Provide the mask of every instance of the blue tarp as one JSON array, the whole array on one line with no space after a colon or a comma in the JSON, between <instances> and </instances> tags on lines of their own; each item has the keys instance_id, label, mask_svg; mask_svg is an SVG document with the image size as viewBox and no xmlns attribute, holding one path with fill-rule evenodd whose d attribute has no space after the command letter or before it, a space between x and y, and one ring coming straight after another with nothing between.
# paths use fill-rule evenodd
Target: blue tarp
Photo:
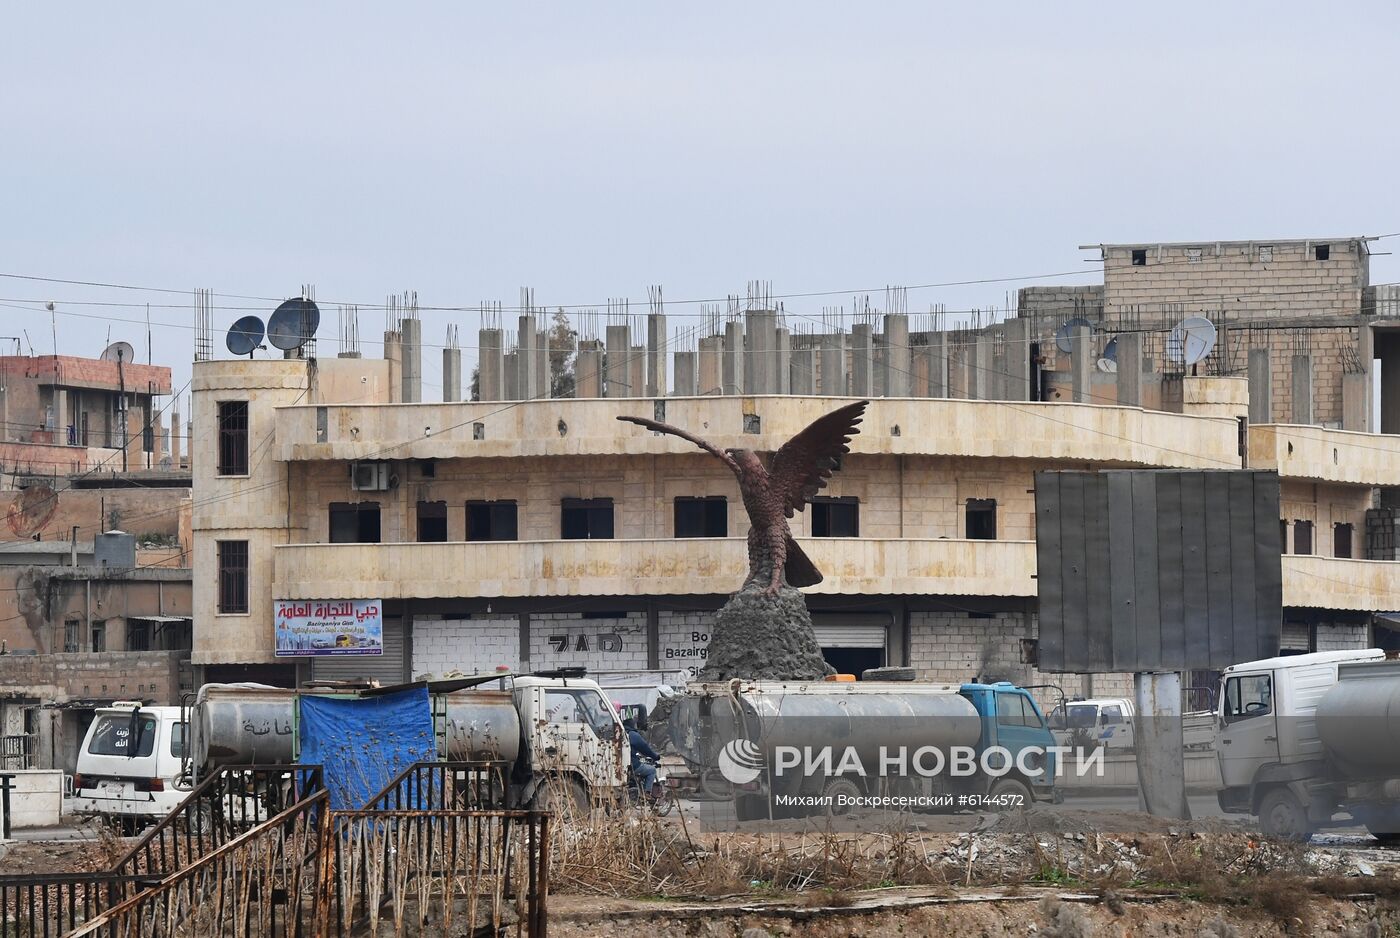
<instances>
[{"instance_id":1,"label":"blue tarp","mask_svg":"<svg viewBox=\"0 0 1400 938\"><path fill-rule=\"evenodd\" d=\"M421 687L383 696L353 699L306 696L300 697L300 762L322 765L331 809L358 809L412 763L436 760L435 734L427 687Z\"/></svg>"}]
</instances>

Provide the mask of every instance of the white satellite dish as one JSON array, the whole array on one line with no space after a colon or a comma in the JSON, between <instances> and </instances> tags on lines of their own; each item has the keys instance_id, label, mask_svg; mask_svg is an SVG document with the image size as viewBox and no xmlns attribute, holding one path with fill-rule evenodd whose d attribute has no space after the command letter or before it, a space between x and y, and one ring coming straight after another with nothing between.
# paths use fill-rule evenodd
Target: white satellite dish
<instances>
[{"instance_id":1,"label":"white satellite dish","mask_svg":"<svg viewBox=\"0 0 1400 938\"><path fill-rule=\"evenodd\" d=\"M103 361L126 363L134 363L135 351L130 343L123 341L110 343L100 356Z\"/></svg>"},{"instance_id":2,"label":"white satellite dish","mask_svg":"<svg viewBox=\"0 0 1400 938\"><path fill-rule=\"evenodd\" d=\"M1196 364L1208 356L1215 346L1217 335L1216 327L1210 320L1198 316L1185 319L1172 329L1168 337L1166 355L1169 360L1189 366Z\"/></svg>"},{"instance_id":3,"label":"white satellite dish","mask_svg":"<svg viewBox=\"0 0 1400 938\"><path fill-rule=\"evenodd\" d=\"M1116 373L1117 369L1117 364L1113 359L1107 358L1100 358L1097 362L1097 367L1099 371L1107 373Z\"/></svg>"}]
</instances>

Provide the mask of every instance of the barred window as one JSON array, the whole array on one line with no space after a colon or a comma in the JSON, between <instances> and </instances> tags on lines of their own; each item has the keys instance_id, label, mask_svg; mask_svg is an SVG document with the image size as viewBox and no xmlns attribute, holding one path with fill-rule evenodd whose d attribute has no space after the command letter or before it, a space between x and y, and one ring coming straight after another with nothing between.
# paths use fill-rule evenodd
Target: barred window
<instances>
[{"instance_id":1,"label":"barred window","mask_svg":"<svg viewBox=\"0 0 1400 938\"><path fill-rule=\"evenodd\" d=\"M226 614L244 614L249 612L248 572L249 568L249 549L247 540L217 542L217 555L219 586L218 612Z\"/></svg>"}]
</instances>

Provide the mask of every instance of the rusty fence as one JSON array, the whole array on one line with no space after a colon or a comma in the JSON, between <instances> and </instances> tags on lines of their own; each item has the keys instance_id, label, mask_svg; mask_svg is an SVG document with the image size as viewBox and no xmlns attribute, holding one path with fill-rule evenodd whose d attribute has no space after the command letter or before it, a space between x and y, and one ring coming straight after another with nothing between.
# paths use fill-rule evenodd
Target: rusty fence
<instances>
[{"instance_id":1,"label":"rusty fence","mask_svg":"<svg viewBox=\"0 0 1400 938\"><path fill-rule=\"evenodd\" d=\"M99 871L0 875L0 938L64 935L104 912L219 848L224 844L272 818L308 792L321 789L320 766L247 766L226 766L197 785L173 811L146 832L110 869Z\"/></svg>"},{"instance_id":2,"label":"rusty fence","mask_svg":"<svg viewBox=\"0 0 1400 938\"><path fill-rule=\"evenodd\" d=\"M186 799L186 805L207 804L215 791L223 818L191 810L152 829L111 872L0 878L0 899L19 914L0 930L0 938L58 935L140 938L304 938L393 933L397 936L478 934L546 936L550 816L541 812L503 810L505 767L496 763L419 763L404 771L360 810L330 810L329 795L313 767L278 767L281 777L265 773L220 785L210 780L201 797ZM248 798L260 807L243 809Z\"/></svg>"}]
</instances>

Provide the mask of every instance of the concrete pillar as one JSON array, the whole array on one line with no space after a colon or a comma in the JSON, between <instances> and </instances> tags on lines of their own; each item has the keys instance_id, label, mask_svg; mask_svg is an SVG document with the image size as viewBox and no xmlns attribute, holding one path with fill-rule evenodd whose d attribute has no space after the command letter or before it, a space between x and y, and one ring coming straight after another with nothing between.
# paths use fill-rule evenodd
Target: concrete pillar
<instances>
[{"instance_id":1,"label":"concrete pillar","mask_svg":"<svg viewBox=\"0 0 1400 938\"><path fill-rule=\"evenodd\" d=\"M484 328L479 330L478 337L479 354L478 365L478 396L481 401L500 401L505 399L503 351L504 332L498 328Z\"/></svg>"},{"instance_id":2,"label":"concrete pillar","mask_svg":"<svg viewBox=\"0 0 1400 938\"><path fill-rule=\"evenodd\" d=\"M461 400L461 377L462 357L461 348L443 348L442 380L442 393L444 402L455 402Z\"/></svg>"},{"instance_id":3,"label":"concrete pillar","mask_svg":"<svg viewBox=\"0 0 1400 938\"><path fill-rule=\"evenodd\" d=\"M910 346L908 316L901 314L886 314L884 318L884 394L888 397L910 397L912 384L912 350Z\"/></svg>"},{"instance_id":4,"label":"concrete pillar","mask_svg":"<svg viewBox=\"0 0 1400 938\"><path fill-rule=\"evenodd\" d=\"M927 388L925 393L932 398L949 398L949 384L947 342L945 333L936 332L929 335L929 367Z\"/></svg>"},{"instance_id":5,"label":"concrete pillar","mask_svg":"<svg viewBox=\"0 0 1400 938\"><path fill-rule=\"evenodd\" d=\"M873 342L872 327L867 323L853 324L850 336L851 344L851 379L850 394L855 397L868 398L873 394Z\"/></svg>"},{"instance_id":6,"label":"concrete pillar","mask_svg":"<svg viewBox=\"0 0 1400 938\"><path fill-rule=\"evenodd\" d=\"M520 400L519 392L520 384L519 367L520 355L518 350L511 350L503 354L502 380L504 400Z\"/></svg>"},{"instance_id":7,"label":"concrete pillar","mask_svg":"<svg viewBox=\"0 0 1400 938\"><path fill-rule=\"evenodd\" d=\"M579 344L575 367L576 388L575 397L592 399L601 397L603 388L602 361L602 352L600 344L597 340L582 340Z\"/></svg>"},{"instance_id":8,"label":"concrete pillar","mask_svg":"<svg viewBox=\"0 0 1400 938\"><path fill-rule=\"evenodd\" d=\"M788 394L808 396L815 394L815 384L816 350L810 347L793 349L790 354L790 366Z\"/></svg>"},{"instance_id":9,"label":"concrete pillar","mask_svg":"<svg viewBox=\"0 0 1400 938\"><path fill-rule=\"evenodd\" d=\"M749 394L777 394L777 339L776 335L777 323L776 310L751 310L746 313L746 342L744 390Z\"/></svg>"},{"instance_id":10,"label":"concrete pillar","mask_svg":"<svg viewBox=\"0 0 1400 938\"><path fill-rule=\"evenodd\" d=\"M390 403L398 403L402 401L402 339L400 332L392 330L384 332L384 357L388 364L388 387Z\"/></svg>"},{"instance_id":11,"label":"concrete pillar","mask_svg":"<svg viewBox=\"0 0 1400 938\"><path fill-rule=\"evenodd\" d=\"M173 468L180 468L182 442L181 437L182 426L179 410L172 409L170 420L170 452Z\"/></svg>"},{"instance_id":12,"label":"concrete pillar","mask_svg":"<svg viewBox=\"0 0 1400 938\"><path fill-rule=\"evenodd\" d=\"M844 336L838 333L822 335L819 356L819 393L824 396L844 396L848 394L845 361Z\"/></svg>"},{"instance_id":13,"label":"concrete pillar","mask_svg":"<svg viewBox=\"0 0 1400 938\"><path fill-rule=\"evenodd\" d=\"M630 330L626 324L620 325L607 325L606 330L606 359L604 372L605 380L604 393L607 398L619 398L629 396L630 376L628 370L628 360L630 356Z\"/></svg>"},{"instance_id":14,"label":"concrete pillar","mask_svg":"<svg viewBox=\"0 0 1400 938\"><path fill-rule=\"evenodd\" d=\"M1248 351L1247 369L1249 401L1249 413L1248 418L1251 425L1268 424L1273 422L1272 399L1272 374L1270 349L1266 348L1255 348Z\"/></svg>"},{"instance_id":15,"label":"concrete pillar","mask_svg":"<svg viewBox=\"0 0 1400 938\"><path fill-rule=\"evenodd\" d=\"M1189 820L1191 815L1186 793L1184 762L1184 741L1180 675L1176 673L1136 673L1134 679L1136 720L1135 726L1140 808L1156 817Z\"/></svg>"},{"instance_id":16,"label":"concrete pillar","mask_svg":"<svg viewBox=\"0 0 1400 938\"><path fill-rule=\"evenodd\" d=\"M1142 368L1141 335L1137 333L1126 333L1116 337L1117 389L1117 403L1122 406L1142 407Z\"/></svg>"},{"instance_id":17,"label":"concrete pillar","mask_svg":"<svg viewBox=\"0 0 1400 938\"><path fill-rule=\"evenodd\" d=\"M536 396L537 380L536 376L538 360L536 353L537 341L535 317L528 313L518 317L516 389L516 400L529 400Z\"/></svg>"},{"instance_id":18,"label":"concrete pillar","mask_svg":"<svg viewBox=\"0 0 1400 938\"><path fill-rule=\"evenodd\" d=\"M1313 370L1311 354L1293 355L1291 385L1292 407L1290 419L1292 424L1310 424L1314 423L1313 398Z\"/></svg>"},{"instance_id":19,"label":"concrete pillar","mask_svg":"<svg viewBox=\"0 0 1400 938\"><path fill-rule=\"evenodd\" d=\"M702 395L716 395L722 393L721 364L723 353L723 339L717 335L699 339L697 386L697 394Z\"/></svg>"},{"instance_id":20,"label":"concrete pillar","mask_svg":"<svg viewBox=\"0 0 1400 938\"><path fill-rule=\"evenodd\" d=\"M1071 334L1072 401L1076 403L1090 403L1090 394L1091 370L1093 366L1091 351L1091 329L1086 326L1075 326Z\"/></svg>"},{"instance_id":21,"label":"concrete pillar","mask_svg":"<svg viewBox=\"0 0 1400 938\"><path fill-rule=\"evenodd\" d=\"M977 335L975 346L976 350L974 362L976 394L977 400L996 400L1001 398L1001 390L998 371L995 359L995 338L989 331Z\"/></svg>"},{"instance_id":22,"label":"concrete pillar","mask_svg":"<svg viewBox=\"0 0 1400 938\"><path fill-rule=\"evenodd\" d=\"M537 322L535 334L535 347L533 371L534 381L532 399L550 399L552 385L549 360L549 333L547 329L540 329Z\"/></svg>"},{"instance_id":23,"label":"concrete pillar","mask_svg":"<svg viewBox=\"0 0 1400 938\"><path fill-rule=\"evenodd\" d=\"M668 387L666 344L666 315L658 313L648 314L647 325L646 372L645 394L649 397L661 397L666 395Z\"/></svg>"},{"instance_id":24,"label":"concrete pillar","mask_svg":"<svg viewBox=\"0 0 1400 938\"><path fill-rule=\"evenodd\" d=\"M744 334L743 323L736 321L726 323L723 345L721 373L722 394L735 395L743 393L744 349Z\"/></svg>"},{"instance_id":25,"label":"concrete pillar","mask_svg":"<svg viewBox=\"0 0 1400 938\"><path fill-rule=\"evenodd\" d=\"M776 328L775 333L775 370L774 379L776 383L773 393L782 394L790 394L791 382L791 338L789 330L785 328Z\"/></svg>"},{"instance_id":26,"label":"concrete pillar","mask_svg":"<svg viewBox=\"0 0 1400 938\"><path fill-rule=\"evenodd\" d=\"M1363 323L1357 329L1357 359L1361 369L1359 372L1345 372L1342 377L1342 395L1343 429L1364 432L1371 432L1374 400L1374 330L1370 325Z\"/></svg>"},{"instance_id":27,"label":"concrete pillar","mask_svg":"<svg viewBox=\"0 0 1400 938\"><path fill-rule=\"evenodd\" d=\"M1003 381L1004 399L1011 401L1027 401L1031 400L1030 387L1030 357L1029 320L1019 319L1009 319L1003 324L1004 344Z\"/></svg>"},{"instance_id":28,"label":"concrete pillar","mask_svg":"<svg viewBox=\"0 0 1400 938\"><path fill-rule=\"evenodd\" d=\"M693 351L676 351L674 355L674 394L678 396L692 396L696 394L697 385L696 381L697 353Z\"/></svg>"},{"instance_id":29,"label":"concrete pillar","mask_svg":"<svg viewBox=\"0 0 1400 938\"><path fill-rule=\"evenodd\" d=\"M401 323L402 375L402 401L407 402L418 402L422 401L421 390L422 369L421 358L422 343L421 336L421 320L406 317Z\"/></svg>"},{"instance_id":30,"label":"concrete pillar","mask_svg":"<svg viewBox=\"0 0 1400 938\"><path fill-rule=\"evenodd\" d=\"M626 396L633 397L640 397L644 396L646 381L646 347L642 345L636 345L631 348L627 363L629 379L629 389Z\"/></svg>"}]
</instances>

